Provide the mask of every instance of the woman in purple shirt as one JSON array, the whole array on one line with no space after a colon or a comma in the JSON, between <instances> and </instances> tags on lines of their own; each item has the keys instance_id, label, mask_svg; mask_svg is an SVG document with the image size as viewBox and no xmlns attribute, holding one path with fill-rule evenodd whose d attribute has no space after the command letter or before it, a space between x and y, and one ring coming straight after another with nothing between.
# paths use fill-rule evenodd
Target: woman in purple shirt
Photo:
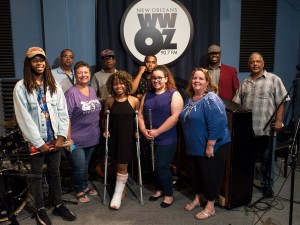
<instances>
[{"instance_id":1,"label":"woman in purple shirt","mask_svg":"<svg viewBox=\"0 0 300 225\"><path fill-rule=\"evenodd\" d=\"M99 127L101 104L97 98L95 90L91 87L87 86L90 80L90 68L87 62L80 61L75 64L74 69L76 84L65 93L70 121L70 127L68 136L68 140L73 140L76 149L71 150L68 154L72 167L72 180L76 195L76 196L80 202L87 202L90 200L88 195L97 195L97 192L93 189L88 187L88 166L90 158L95 148L99 141L100 135L100 127Z\"/></svg>"},{"instance_id":2,"label":"woman in purple shirt","mask_svg":"<svg viewBox=\"0 0 300 225\"><path fill-rule=\"evenodd\" d=\"M141 105L139 113L139 129L147 140L147 151L150 151L150 144L151 140L154 141L155 161L155 180L156 192L148 199L151 201L155 201L164 196L161 206L163 208L169 207L174 201L173 197L172 184L173 181L171 172L169 168L176 150L177 136L176 126L179 115L183 107L183 101L181 95L176 89L174 78L169 70L166 66L156 66L152 71L151 80L152 86L152 90L147 92L143 97L141 101ZM151 120L149 113L151 110L151 115Z\"/></svg>"}]
</instances>

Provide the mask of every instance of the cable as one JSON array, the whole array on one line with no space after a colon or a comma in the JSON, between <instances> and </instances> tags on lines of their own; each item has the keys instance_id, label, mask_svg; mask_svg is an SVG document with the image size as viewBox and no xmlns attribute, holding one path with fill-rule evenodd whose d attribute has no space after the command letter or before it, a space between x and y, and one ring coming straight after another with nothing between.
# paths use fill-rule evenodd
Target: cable
<instances>
[{"instance_id":1,"label":"cable","mask_svg":"<svg viewBox=\"0 0 300 225\"><path fill-rule=\"evenodd\" d=\"M272 207L279 210L283 210L284 208L284 207L281 201L280 200L276 201L276 200L281 192L286 182L288 177L290 176L291 172L290 170L287 176L284 180L284 181L275 197L271 200L268 200L264 203L268 205L268 207L266 209L262 210L259 211L264 211L264 212L253 225L256 225L268 211L270 211ZM275 206L279 205L278 204L279 201L281 204L281 208L276 208ZM278 178L277 176L277 178L276 181ZM274 204L276 205L273 205Z\"/></svg>"}]
</instances>

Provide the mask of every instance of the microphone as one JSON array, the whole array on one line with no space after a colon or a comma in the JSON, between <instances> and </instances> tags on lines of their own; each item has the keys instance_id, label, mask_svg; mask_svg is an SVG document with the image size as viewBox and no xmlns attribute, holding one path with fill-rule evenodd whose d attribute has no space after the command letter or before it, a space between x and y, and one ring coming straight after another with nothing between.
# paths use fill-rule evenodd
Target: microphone
<instances>
[{"instance_id":1,"label":"microphone","mask_svg":"<svg viewBox=\"0 0 300 225\"><path fill-rule=\"evenodd\" d=\"M110 110L107 110L106 113L109 114L110 114Z\"/></svg>"},{"instance_id":2,"label":"microphone","mask_svg":"<svg viewBox=\"0 0 300 225\"><path fill-rule=\"evenodd\" d=\"M138 110L137 111L136 109L135 114L138 114Z\"/></svg>"}]
</instances>

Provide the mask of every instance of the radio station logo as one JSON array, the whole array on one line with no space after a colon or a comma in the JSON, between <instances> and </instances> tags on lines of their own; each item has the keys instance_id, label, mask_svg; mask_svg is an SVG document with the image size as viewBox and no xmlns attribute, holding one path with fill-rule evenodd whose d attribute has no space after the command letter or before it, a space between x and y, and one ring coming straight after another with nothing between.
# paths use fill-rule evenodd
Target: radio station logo
<instances>
[{"instance_id":1,"label":"radio station logo","mask_svg":"<svg viewBox=\"0 0 300 225\"><path fill-rule=\"evenodd\" d=\"M120 30L121 39L123 46L129 55L137 62L141 64L144 60L145 55L155 55L158 59L158 63L167 65L174 64L186 51L189 47L193 39L194 29L192 20L189 13L182 3L176 0L137 0L130 4L126 10L122 18Z\"/></svg>"}]
</instances>

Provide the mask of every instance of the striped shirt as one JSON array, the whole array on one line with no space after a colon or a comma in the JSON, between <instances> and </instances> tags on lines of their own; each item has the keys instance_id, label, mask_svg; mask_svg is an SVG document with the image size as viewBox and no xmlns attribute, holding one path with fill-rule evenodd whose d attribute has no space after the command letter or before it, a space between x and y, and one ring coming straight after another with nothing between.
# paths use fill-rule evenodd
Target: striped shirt
<instances>
[{"instance_id":1,"label":"striped shirt","mask_svg":"<svg viewBox=\"0 0 300 225\"><path fill-rule=\"evenodd\" d=\"M278 106L286 95L287 93L282 81L277 75L264 71L263 75L255 80L252 80L251 76L245 79L237 91L233 101L246 107L252 109L252 113L253 129L256 135L270 135L270 126L263 130L266 124L275 111ZM285 101L291 100L288 97Z\"/></svg>"}]
</instances>

